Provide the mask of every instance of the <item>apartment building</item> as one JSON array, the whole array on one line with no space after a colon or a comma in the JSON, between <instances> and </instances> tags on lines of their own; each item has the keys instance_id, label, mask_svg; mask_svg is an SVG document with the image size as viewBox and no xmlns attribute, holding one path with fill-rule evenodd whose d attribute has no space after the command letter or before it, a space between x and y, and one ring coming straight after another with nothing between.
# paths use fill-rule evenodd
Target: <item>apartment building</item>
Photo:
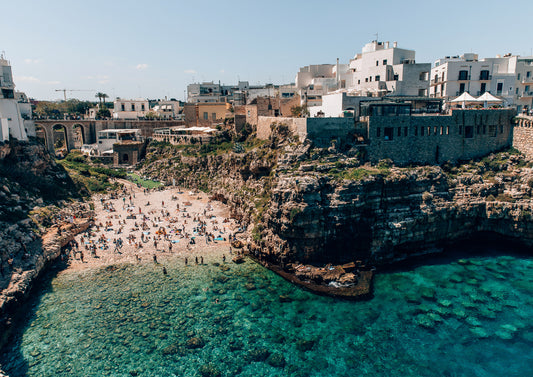
<instances>
[{"instance_id":1,"label":"apartment building","mask_svg":"<svg viewBox=\"0 0 533 377\"><path fill-rule=\"evenodd\" d=\"M125 99L117 98L114 102L113 119L128 120L135 120L144 117L146 113L150 110L149 101L145 99Z\"/></svg>"},{"instance_id":2,"label":"apartment building","mask_svg":"<svg viewBox=\"0 0 533 377\"><path fill-rule=\"evenodd\" d=\"M31 119L31 106L28 99L24 93L19 92L15 92L15 85L13 79L12 71L10 62L2 54L0 57L0 141L5 141L9 140L10 136L19 140L27 140L29 136L35 136L35 130L33 121Z\"/></svg>"},{"instance_id":3,"label":"apartment building","mask_svg":"<svg viewBox=\"0 0 533 377\"><path fill-rule=\"evenodd\" d=\"M472 53L466 53L460 56L449 56L436 60L434 66L431 71L430 96L448 101L466 92L474 96L479 96L486 92L501 98L504 102L504 106L516 107L520 111L524 109L531 109L533 105L533 57L524 57L508 54L491 58L479 59L478 54Z\"/></svg>"},{"instance_id":4,"label":"apartment building","mask_svg":"<svg viewBox=\"0 0 533 377\"><path fill-rule=\"evenodd\" d=\"M311 65L300 68L296 76L296 87L300 89L302 104L309 106L318 106L322 104L322 96L335 91L344 91L356 95L368 97L381 97L389 94L404 96L428 96L430 63L416 63L414 50L398 48L397 43L373 41L363 47L361 53L356 54L354 58L350 60L349 64L331 64Z\"/></svg>"}]
</instances>

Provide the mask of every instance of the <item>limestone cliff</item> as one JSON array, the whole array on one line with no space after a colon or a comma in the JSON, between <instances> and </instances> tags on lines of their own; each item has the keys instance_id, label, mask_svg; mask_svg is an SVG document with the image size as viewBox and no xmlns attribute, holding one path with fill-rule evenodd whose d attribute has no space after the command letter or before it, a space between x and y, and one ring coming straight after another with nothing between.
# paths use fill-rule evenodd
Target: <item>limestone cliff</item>
<instances>
[{"instance_id":1,"label":"limestone cliff","mask_svg":"<svg viewBox=\"0 0 533 377\"><path fill-rule=\"evenodd\" d=\"M533 203L530 196L533 183L532 165L519 155L508 153L495 154L480 161L453 166L427 166L399 168L385 161L377 165L363 164L361 152L351 150L339 152L334 147L327 149L312 148L310 144L287 143L282 145L269 144L256 147L242 153L229 152L218 154L198 155L190 152L186 155L174 147L152 147L148 154L155 160L144 168L144 174L158 177L170 182L174 178L177 184L207 190L230 205L245 224L250 224L248 238L251 250L275 262L340 263L359 259L376 265L385 264L412 256L441 250L445 244L483 232L492 232L502 236L516 238L529 245L533 243Z\"/></svg>"}]
</instances>

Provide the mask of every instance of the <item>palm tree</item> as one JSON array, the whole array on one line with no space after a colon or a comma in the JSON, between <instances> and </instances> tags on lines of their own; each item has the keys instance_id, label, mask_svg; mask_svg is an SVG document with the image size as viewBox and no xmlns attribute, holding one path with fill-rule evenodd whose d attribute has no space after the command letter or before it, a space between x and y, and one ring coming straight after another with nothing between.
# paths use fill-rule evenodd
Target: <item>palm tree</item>
<instances>
[{"instance_id":1,"label":"palm tree","mask_svg":"<svg viewBox=\"0 0 533 377\"><path fill-rule=\"evenodd\" d=\"M100 104L100 108L102 108L102 99L105 94L101 92L99 92L94 96L97 97L99 100Z\"/></svg>"},{"instance_id":2,"label":"palm tree","mask_svg":"<svg viewBox=\"0 0 533 377\"><path fill-rule=\"evenodd\" d=\"M103 93L101 93L102 97L101 95L103 101L104 107L105 105L105 99L109 97L107 94Z\"/></svg>"}]
</instances>

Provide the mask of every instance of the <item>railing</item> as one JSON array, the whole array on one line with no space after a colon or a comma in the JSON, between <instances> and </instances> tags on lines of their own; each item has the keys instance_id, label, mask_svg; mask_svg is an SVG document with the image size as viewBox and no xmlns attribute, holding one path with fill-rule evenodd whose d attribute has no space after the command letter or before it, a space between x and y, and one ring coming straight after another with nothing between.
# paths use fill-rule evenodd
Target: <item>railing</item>
<instances>
[{"instance_id":1,"label":"railing","mask_svg":"<svg viewBox=\"0 0 533 377\"><path fill-rule=\"evenodd\" d=\"M522 84L531 83L533 83L533 77L528 77L530 78L523 78L521 81Z\"/></svg>"},{"instance_id":2,"label":"railing","mask_svg":"<svg viewBox=\"0 0 533 377\"><path fill-rule=\"evenodd\" d=\"M479 80L482 81L492 80L492 75L480 75Z\"/></svg>"},{"instance_id":3,"label":"railing","mask_svg":"<svg viewBox=\"0 0 533 377\"><path fill-rule=\"evenodd\" d=\"M459 75L458 77L458 81L467 81L471 79L471 75L465 75L467 76Z\"/></svg>"}]
</instances>

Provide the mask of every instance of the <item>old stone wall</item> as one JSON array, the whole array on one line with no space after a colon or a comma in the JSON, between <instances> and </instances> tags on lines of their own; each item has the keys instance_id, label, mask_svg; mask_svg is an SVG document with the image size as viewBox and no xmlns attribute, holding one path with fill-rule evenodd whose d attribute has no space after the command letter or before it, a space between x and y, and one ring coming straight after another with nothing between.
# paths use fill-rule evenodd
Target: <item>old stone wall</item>
<instances>
[{"instance_id":1,"label":"old stone wall","mask_svg":"<svg viewBox=\"0 0 533 377\"><path fill-rule=\"evenodd\" d=\"M407 116L372 116L367 118L367 131L369 159L374 162L388 158L400 165L415 163L430 164L470 159L482 156L501 149L511 145L512 135L512 121L515 111L511 109L501 110L453 110L451 115Z\"/></svg>"},{"instance_id":2,"label":"old stone wall","mask_svg":"<svg viewBox=\"0 0 533 377\"><path fill-rule=\"evenodd\" d=\"M515 148L529 157L533 157L533 117L520 116L517 121L513 128L512 144L514 148Z\"/></svg>"},{"instance_id":3,"label":"old stone wall","mask_svg":"<svg viewBox=\"0 0 533 377\"><path fill-rule=\"evenodd\" d=\"M351 141L355 132L354 118L297 118L275 117L262 117L258 117L257 133L257 137L261 139L268 139L271 134L271 124L284 124L288 126L290 131L302 141L307 138L312 141L317 147L327 147L331 145L332 140L336 140L341 143Z\"/></svg>"},{"instance_id":4,"label":"old stone wall","mask_svg":"<svg viewBox=\"0 0 533 377\"><path fill-rule=\"evenodd\" d=\"M259 116L257 123L257 138L265 140L269 138L272 132L271 125L274 124L281 124L286 125L289 129L291 133L298 136L300 140L304 140L307 136L306 125L306 118L273 117L269 117Z\"/></svg>"}]
</instances>

